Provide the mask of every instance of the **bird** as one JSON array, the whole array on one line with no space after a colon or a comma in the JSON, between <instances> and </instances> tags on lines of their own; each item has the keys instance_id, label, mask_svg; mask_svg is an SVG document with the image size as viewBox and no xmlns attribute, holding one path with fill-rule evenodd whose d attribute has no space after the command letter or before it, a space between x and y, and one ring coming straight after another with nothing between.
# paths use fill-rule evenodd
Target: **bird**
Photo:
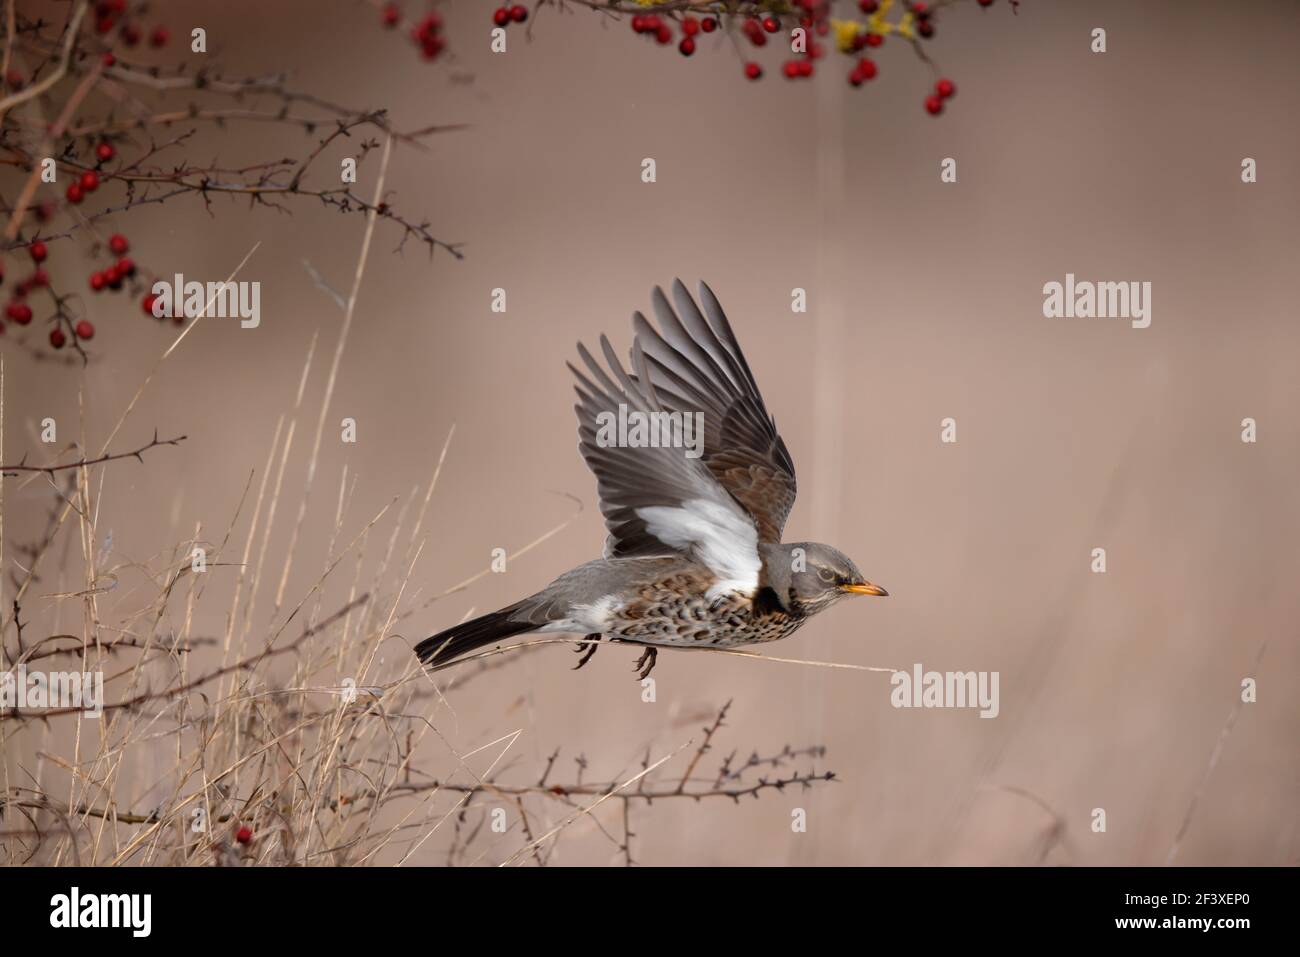
<instances>
[{"instance_id":1,"label":"bird","mask_svg":"<svg viewBox=\"0 0 1300 957\"><path fill-rule=\"evenodd\" d=\"M577 349L584 368L566 363L576 378L579 451L594 476L607 534L602 557L567 571L536 594L428 637L414 648L420 662L434 671L486 646L529 632L580 634L578 669L585 665L604 642L624 642L643 647L633 671L644 680L656 665L658 648L733 648L783 639L847 595L886 596L888 591L866 579L851 559L836 548L816 542L782 542L783 529L796 497L795 464L766 407L730 324L711 288L701 281L696 302L679 278L672 285L672 300L656 285L651 296L657 327L635 311L628 369L603 333L599 342L604 365L579 341Z\"/></svg>"}]
</instances>

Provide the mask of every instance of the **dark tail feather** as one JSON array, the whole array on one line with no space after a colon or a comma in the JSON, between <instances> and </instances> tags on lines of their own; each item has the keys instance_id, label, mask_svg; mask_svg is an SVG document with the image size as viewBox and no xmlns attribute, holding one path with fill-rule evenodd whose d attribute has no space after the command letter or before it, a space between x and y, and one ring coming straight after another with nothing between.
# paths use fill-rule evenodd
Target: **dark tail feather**
<instances>
[{"instance_id":1,"label":"dark tail feather","mask_svg":"<svg viewBox=\"0 0 1300 957\"><path fill-rule=\"evenodd\" d=\"M484 615L448 629L424 640L415 646L415 653L423 664L442 664L462 655L500 640L537 629L538 625L526 620L515 620L510 616L519 609L517 605Z\"/></svg>"}]
</instances>

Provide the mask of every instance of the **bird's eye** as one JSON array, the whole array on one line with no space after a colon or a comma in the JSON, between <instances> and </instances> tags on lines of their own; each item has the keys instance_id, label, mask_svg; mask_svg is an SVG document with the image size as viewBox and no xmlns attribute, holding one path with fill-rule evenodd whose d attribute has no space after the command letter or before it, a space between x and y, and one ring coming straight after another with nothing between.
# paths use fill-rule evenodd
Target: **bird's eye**
<instances>
[{"instance_id":1,"label":"bird's eye","mask_svg":"<svg viewBox=\"0 0 1300 957\"><path fill-rule=\"evenodd\" d=\"M835 581L836 577L835 573L829 569L823 568L818 570L818 576L823 582L832 583Z\"/></svg>"}]
</instances>

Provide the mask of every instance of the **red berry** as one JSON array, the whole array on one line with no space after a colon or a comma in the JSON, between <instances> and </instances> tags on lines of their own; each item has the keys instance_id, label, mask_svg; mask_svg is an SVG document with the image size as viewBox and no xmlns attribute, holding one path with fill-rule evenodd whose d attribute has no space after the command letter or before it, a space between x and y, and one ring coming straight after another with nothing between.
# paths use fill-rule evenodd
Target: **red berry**
<instances>
[{"instance_id":1,"label":"red berry","mask_svg":"<svg viewBox=\"0 0 1300 957\"><path fill-rule=\"evenodd\" d=\"M66 342L66 337L62 329L57 328L52 330L49 336L50 345L57 350L62 348Z\"/></svg>"},{"instance_id":2,"label":"red berry","mask_svg":"<svg viewBox=\"0 0 1300 957\"><path fill-rule=\"evenodd\" d=\"M246 826L241 826L236 833L236 840L242 844L247 844L251 841L253 834L252 830Z\"/></svg>"},{"instance_id":3,"label":"red berry","mask_svg":"<svg viewBox=\"0 0 1300 957\"><path fill-rule=\"evenodd\" d=\"M115 265L104 270L105 279L109 288L115 291L122 288L125 277L125 275L116 264Z\"/></svg>"},{"instance_id":4,"label":"red berry","mask_svg":"<svg viewBox=\"0 0 1300 957\"><path fill-rule=\"evenodd\" d=\"M165 26L158 26L152 32L150 36L150 44L155 47L162 47L170 40L170 32Z\"/></svg>"},{"instance_id":5,"label":"red berry","mask_svg":"<svg viewBox=\"0 0 1300 957\"><path fill-rule=\"evenodd\" d=\"M924 104L926 111L932 115L937 115L943 110L943 101L938 95L932 95L927 97Z\"/></svg>"},{"instance_id":6,"label":"red berry","mask_svg":"<svg viewBox=\"0 0 1300 957\"><path fill-rule=\"evenodd\" d=\"M95 331L93 324L87 320L84 319L77 322L75 328L75 334L79 339L86 340L93 338Z\"/></svg>"},{"instance_id":7,"label":"red berry","mask_svg":"<svg viewBox=\"0 0 1300 957\"><path fill-rule=\"evenodd\" d=\"M119 259L114 268L123 276L133 276L136 271L136 266L130 258L124 257Z\"/></svg>"},{"instance_id":8,"label":"red berry","mask_svg":"<svg viewBox=\"0 0 1300 957\"><path fill-rule=\"evenodd\" d=\"M97 145L95 150L97 158L102 162L106 162L112 159L115 154L115 150L111 143L106 142L102 142Z\"/></svg>"},{"instance_id":9,"label":"red berry","mask_svg":"<svg viewBox=\"0 0 1300 957\"><path fill-rule=\"evenodd\" d=\"M103 67L108 68L114 66L116 63L116 56L111 52L104 52L102 59Z\"/></svg>"},{"instance_id":10,"label":"red berry","mask_svg":"<svg viewBox=\"0 0 1300 957\"><path fill-rule=\"evenodd\" d=\"M94 171L87 171L80 177L80 185L84 193L89 193L94 191L100 186L100 179L98 173Z\"/></svg>"},{"instance_id":11,"label":"red berry","mask_svg":"<svg viewBox=\"0 0 1300 957\"><path fill-rule=\"evenodd\" d=\"M103 272L97 271L92 273L89 279L90 288L94 291L102 291L107 283L106 278Z\"/></svg>"},{"instance_id":12,"label":"red berry","mask_svg":"<svg viewBox=\"0 0 1300 957\"><path fill-rule=\"evenodd\" d=\"M862 58L859 62L856 69L860 72L864 80L874 79L878 72L876 64L871 60L867 58Z\"/></svg>"},{"instance_id":13,"label":"red berry","mask_svg":"<svg viewBox=\"0 0 1300 957\"><path fill-rule=\"evenodd\" d=\"M759 29L749 34L749 39L752 45L759 47L766 45L768 36Z\"/></svg>"},{"instance_id":14,"label":"red berry","mask_svg":"<svg viewBox=\"0 0 1300 957\"><path fill-rule=\"evenodd\" d=\"M24 78L22 73L16 69L11 69L5 73L5 83L12 89L16 90L21 88L24 84Z\"/></svg>"},{"instance_id":15,"label":"red berry","mask_svg":"<svg viewBox=\"0 0 1300 957\"><path fill-rule=\"evenodd\" d=\"M800 74L799 60L788 60L783 63L782 69L784 76L790 79L797 78Z\"/></svg>"},{"instance_id":16,"label":"red berry","mask_svg":"<svg viewBox=\"0 0 1300 957\"><path fill-rule=\"evenodd\" d=\"M493 21L496 26L503 27L507 25L510 21L510 11L504 7L496 9L493 13Z\"/></svg>"},{"instance_id":17,"label":"red berry","mask_svg":"<svg viewBox=\"0 0 1300 957\"><path fill-rule=\"evenodd\" d=\"M159 297L153 293L149 293L144 296L142 300L142 308L145 314L155 318L154 307ZM164 318L160 315L155 317L157 318Z\"/></svg>"},{"instance_id":18,"label":"red berry","mask_svg":"<svg viewBox=\"0 0 1300 957\"><path fill-rule=\"evenodd\" d=\"M744 68L745 76L751 81L760 79L763 74L760 64L751 61L746 63Z\"/></svg>"},{"instance_id":19,"label":"red berry","mask_svg":"<svg viewBox=\"0 0 1300 957\"><path fill-rule=\"evenodd\" d=\"M930 12L928 8L928 3L924 2L915 2L911 4L911 9L914 15L920 18L925 18L929 16Z\"/></svg>"},{"instance_id":20,"label":"red berry","mask_svg":"<svg viewBox=\"0 0 1300 957\"><path fill-rule=\"evenodd\" d=\"M110 236L108 243L109 247L113 254L120 256L125 254L129 248L129 243L125 236L119 233L115 233Z\"/></svg>"},{"instance_id":21,"label":"red berry","mask_svg":"<svg viewBox=\"0 0 1300 957\"><path fill-rule=\"evenodd\" d=\"M978 0L980 6L984 7L988 7L992 4L993 0Z\"/></svg>"},{"instance_id":22,"label":"red berry","mask_svg":"<svg viewBox=\"0 0 1300 957\"><path fill-rule=\"evenodd\" d=\"M45 222L52 218L56 210L54 203L50 201L45 201L40 203L36 206L34 211L38 221Z\"/></svg>"},{"instance_id":23,"label":"red berry","mask_svg":"<svg viewBox=\"0 0 1300 957\"><path fill-rule=\"evenodd\" d=\"M26 325L31 321L33 314L30 306L23 302L15 301L9 303L6 309L6 314L9 319L21 325Z\"/></svg>"},{"instance_id":24,"label":"red berry","mask_svg":"<svg viewBox=\"0 0 1300 957\"><path fill-rule=\"evenodd\" d=\"M381 13L382 21L385 26L392 27L396 26L400 21L400 12L395 3L390 3L383 8Z\"/></svg>"},{"instance_id":25,"label":"red berry","mask_svg":"<svg viewBox=\"0 0 1300 957\"><path fill-rule=\"evenodd\" d=\"M798 63L799 69L799 74L803 77L811 77L814 72L814 63L810 60L803 60Z\"/></svg>"},{"instance_id":26,"label":"red berry","mask_svg":"<svg viewBox=\"0 0 1300 957\"><path fill-rule=\"evenodd\" d=\"M928 19L919 21L917 29L919 34L924 38L929 38L933 36L934 32L934 28L931 22Z\"/></svg>"},{"instance_id":27,"label":"red berry","mask_svg":"<svg viewBox=\"0 0 1300 957\"><path fill-rule=\"evenodd\" d=\"M525 6L521 4L516 4L511 7L509 11L510 17L514 22L521 23L527 20L529 12Z\"/></svg>"},{"instance_id":28,"label":"red berry","mask_svg":"<svg viewBox=\"0 0 1300 957\"><path fill-rule=\"evenodd\" d=\"M701 29L706 33L713 33L717 26L717 22L715 18L711 17L705 17L701 23Z\"/></svg>"},{"instance_id":29,"label":"red berry","mask_svg":"<svg viewBox=\"0 0 1300 957\"><path fill-rule=\"evenodd\" d=\"M935 89L937 94L941 97L945 99L955 95L956 90L955 85L950 79L942 78L936 84Z\"/></svg>"},{"instance_id":30,"label":"red berry","mask_svg":"<svg viewBox=\"0 0 1300 957\"><path fill-rule=\"evenodd\" d=\"M73 204L79 204L84 199L84 193L82 188L76 181L67 187L66 196L67 200Z\"/></svg>"},{"instance_id":31,"label":"red berry","mask_svg":"<svg viewBox=\"0 0 1300 957\"><path fill-rule=\"evenodd\" d=\"M871 33L866 36L865 43L867 46L874 47L879 47L883 42L883 38L880 34Z\"/></svg>"},{"instance_id":32,"label":"red berry","mask_svg":"<svg viewBox=\"0 0 1300 957\"><path fill-rule=\"evenodd\" d=\"M671 42L672 38L672 32L670 27L666 24L661 23L657 28L656 33L656 41L661 45L665 45Z\"/></svg>"},{"instance_id":33,"label":"red berry","mask_svg":"<svg viewBox=\"0 0 1300 957\"><path fill-rule=\"evenodd\" d=\"M95 27L97 33L102 34L109 33L114 27L116 23L115 19L111 15L97 18Z\"/></svg>"},{"instance_id":34,"label":"red berry","mask_svg":"<svg viewBox=\"0 0 1300 957\"><path fill-rule=\"evenodd\" d=\"M776 33L780 28L780 21L775 17L769 16L763 19L762 24L763 29L768 33Z\"/></svg>"},{"instance_id":35,"label":"red berry","mask_svg":"<svg viewBox=\"0 0 1300 957\"><path fill-rule=\"evenodd\" d=\"M693 17L688 16L683 19L682 26L682 31L685 36L689 37L693 37L699 32L700 26L699 21Z\"/></svg>"},{"instance_id":36,"label":"red berry","mask_svg":"<svg viewBox=\"0 0 1300 957\"><path fill-rule=\"evenodd\" d=\"M848 79L850 84L855 87L859 86L864 82L864 78L858 69L854 68L848 75Z\"/></svg>"},{"instance_id":37,"label":"red berry","mask_svg":"<svg viewBox=\"0 0 1300 957\"><path fill-rule=\"evenodd\" d=\"M29 251L33 260L39 263L45 260L48 255L48 249L47 244L43 241L38 240L29 247Z\"/></svg>"},{"instance_id":38,"label":"red berry","mask_svg":"<svg viewBox=\"0 0 1300 957\"><path fill-rule=\"evenodd\" d=\"M859 0L859 8L863 13L870 14L877 12L878 8L878 4L877 0Z\"/></svg>"},{"instance_id":39,"label":"red berry","mask_svg":"<svg viewBox=\"0 0 1300 957\"><path fill-rule=\"evenodd\" d=\"M44 269L38 268L33 273L27 281L32 287L46 287L49 283L49 278L48 274Z\"/></svg>"},{"instance_id":40,"label":"red berry","mask_svg":"<svg viewBox=\"0 0 1300 957\"><path fill-rule=\"evenodd\" d=\"M133 24L128 24L122 28L122 38L124 43L129 47L133 47L139 43L141 38L140 29Z\"/></svg>"},{"instance_id":41,"label":"red berry","mask_svg":"<svg viewBox=\"0 0 1300 957\"><path fill-rule=\"evenodd\" d=\"M683 38L679 44L679 50L683 56L691 56L695 52L696 46L695 40L688 36Z\"/></svg>"}]
</instances>

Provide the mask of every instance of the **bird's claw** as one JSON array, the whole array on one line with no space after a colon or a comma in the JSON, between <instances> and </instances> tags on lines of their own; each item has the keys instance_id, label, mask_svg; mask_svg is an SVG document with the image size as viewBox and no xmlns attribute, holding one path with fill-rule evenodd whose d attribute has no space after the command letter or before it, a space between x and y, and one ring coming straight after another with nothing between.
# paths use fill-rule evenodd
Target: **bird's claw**
<instances>
[{"instance_id":1,"label":"bird's claw","mask_svg":"<svg viewBox=\"0 0 1300 957\"><path fill-rule=\"evenodd\" d=\"M637 671L639 679L643 680L649 676L657 661L657 649L652 646L647 646L641 657L637 661L634 666L634 671Z\"/></svg>"},{"instance_id":2,"label":"bird's claw","mask_svg":"<svg viewBox=\"0 0 1300 957\"><path fill-rule=\"evenodd\" d=\"M575 651L581 656L577 664L572 670L579 670L589 662L599 646L599 635L588 635L586 638L586 643L580 643Z\"/></svg>"}]
</instances>

